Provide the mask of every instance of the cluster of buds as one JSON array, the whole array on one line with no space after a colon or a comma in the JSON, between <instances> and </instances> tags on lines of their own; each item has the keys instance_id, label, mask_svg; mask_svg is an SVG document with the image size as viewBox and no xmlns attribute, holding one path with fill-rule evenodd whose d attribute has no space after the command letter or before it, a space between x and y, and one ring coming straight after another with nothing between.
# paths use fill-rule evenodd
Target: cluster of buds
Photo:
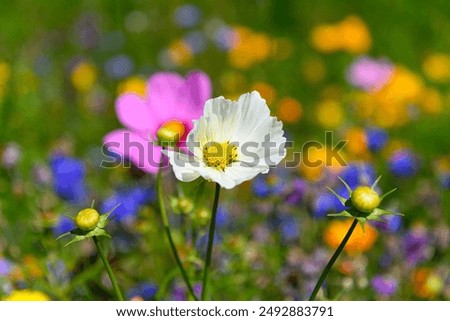
<instances>
[{"instance_id":1,"label":"cluster of buds","mask_svg":"<svg viewBox=\"0 0 450 321\"><path fill-rule=\"evenodd\" d=\"M105 231L105 227L106 227L110 220L109 218L111 214L120 204L117 205L107 213L101 215L94 209L92 204L91 208L86 208L80 211L75 218L73 218L77 227L70 231L59 236L58 239L69 235L73 235L72 240L65 244L65 246L91 238L98 236L103 236L111 238L111 236Z\"/></svg>"},{"instance_id":2,"label":"cluster of buds","mask_svg":"<svg viewBox=\"0 0 450 321\"><path fill-rule=\"evenodd\" d=\"M331 216L352 217L358 220L363 229L365 223L370 220L377 221L383 221L381 217L384 215L403 215L403 214L379 208L380 204L385 197L394 192L396 188L380 196L375 189L381 177L380 175L371 186L358 186L353 191L343 179L339 178L346 188L349 195L348 199L343 197L330 188L328 188L340 201L342 205L346 207L346 209L340 213L328 214Z\"/></svg>"}]
</instances>

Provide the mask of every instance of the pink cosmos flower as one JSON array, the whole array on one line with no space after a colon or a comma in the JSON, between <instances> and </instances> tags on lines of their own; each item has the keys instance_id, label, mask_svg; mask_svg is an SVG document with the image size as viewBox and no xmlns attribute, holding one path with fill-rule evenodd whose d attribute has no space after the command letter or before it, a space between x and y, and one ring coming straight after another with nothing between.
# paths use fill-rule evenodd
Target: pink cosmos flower
<instances>
[{"instance_id":1,"label":"pink cosmos flower","mask_svg":"<svg viewBox=\"0 0 450 321\"><path fill-rule=\"evenodd\" d=\"M184 78L174 72L159 72L150 77L147 85L145 98L135 94L127 93L118 97L115 104L116 113L119 120L125 128L115 130L107 134L103 139L108 150L129 159L138 167L146 172L157 173L162 149L157 142L161 140L169 140L176 134L179 140L178 146L182 146L188 133L193 128L192 121L202 116L204 104L212 95L210 78L203 72L197 71L191 73Z\"/></svg>"},{"instance_id":2,"label":"pink cosmos flower","mask_svg":"<svg viewBox=\"0 0 450 321\"><path fill-rule=\"evenodd\" d=\"M376 91L382 88L390 79L394 71L394 66L388 61L384 59L375 59L368 57L360 57L352 63L347 71L347 75L346 76L349 83L354 86L370 92Z\"/></svg>"}]
</instances>

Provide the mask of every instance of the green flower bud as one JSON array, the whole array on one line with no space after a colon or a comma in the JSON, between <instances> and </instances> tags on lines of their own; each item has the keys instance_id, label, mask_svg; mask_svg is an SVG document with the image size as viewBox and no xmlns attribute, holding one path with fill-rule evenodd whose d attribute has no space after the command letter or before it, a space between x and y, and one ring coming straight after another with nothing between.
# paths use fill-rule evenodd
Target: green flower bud
<instances>
[{"instance_id":1,"label":"green flower bud","mask_svg":"<svg viewBox=\"0 0 450 321\"><path fill-rule=\"evenodd\" d=\"M75 222L78 228L82 230L89 231L95 229L100 219L100 215L99 214L95 209L91 208L86 208L79 212L75 219Z\"/></svg>"},{"instance_id":2,"label":"green flower bud","mask_svg":"<svg viewBox=\"0 0 450 321\"><path fill-rule=\"evenodd\" d=\"M367 186L358 186L351 194L351 200L354 207L358 210L365 213L370 213L376 209L380 205L381 199L379 195L376 191L371 188Z\"/></svg>"}]
</instances>

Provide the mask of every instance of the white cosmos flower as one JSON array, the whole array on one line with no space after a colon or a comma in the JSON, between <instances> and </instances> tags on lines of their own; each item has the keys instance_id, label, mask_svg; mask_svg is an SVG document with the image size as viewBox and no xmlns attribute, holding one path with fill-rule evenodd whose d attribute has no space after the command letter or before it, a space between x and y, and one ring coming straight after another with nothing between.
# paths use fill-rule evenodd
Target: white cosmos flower
<instances>
[{"instance_id":1,"label":"white cosmos flower","mask_svg":"<svg viewBox=\"0 0 450 321\"><path fill-rule=\"evenodd\" d=\"M168 155L176 177L181 181L190 182L201 176L205 179L218 183L225 188L230 189L243 182L252 179L260 173L267 173L270 166L275 166L285 157L286 153L285 145L286 139L283 135L282 122L270 116L270 111L265 101L256 90L252 92L241 95L237 101L233 101L220 97L206 101L203 116L198 120L193 122L193 128L187 136L187 146L189 150L189 154L171 150L165 150L166 155Z\"/></svg>"}]
</instances>

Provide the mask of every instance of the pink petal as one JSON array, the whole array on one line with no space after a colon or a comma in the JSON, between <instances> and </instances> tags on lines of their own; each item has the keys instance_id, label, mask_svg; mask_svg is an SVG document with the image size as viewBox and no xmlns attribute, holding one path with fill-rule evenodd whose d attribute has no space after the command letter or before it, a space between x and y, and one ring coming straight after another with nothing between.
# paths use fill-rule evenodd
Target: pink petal
<instances>
[{"instance_id":1,"label":"pink petal","mask_svg":"<svg viewBox=\"0 0 450 321\"><path fill-rule=\"evenodd\" d=\"M119 120L124 126L133 130L144 132L151 132L152 134L157 130L158 123L152 115L149 106L140 97L134 94L125 94L120 96L116 102L116 113Z\"/></svg>"},{"instance_id":2,"label":"pink petal","mask_svg":"<svg viewBox=\"0 0 450 321\"><path fill-rule=\"evenodd\" d=\"M135 166L146 172L153 173L157 173L161 156L161 147L157 146L153 143L142 138L139 134L127 130L119 129L107 134L102 140L109 151L114 152L122 156L131 160Z\"/></svg>"},{"instance_id":3,"label":"pink petal","mask_svg":"<svg viewBox=\"0 0 450 321\"><path fill-rule=\"evenodd\" d=\"M179 114L185 107L188 103L188 98L186 89L184 85L184 79L178 74L170 72L158 72L149 79L147 90L149 94L148 103L152 112L157 118L160 125L168 120L177 119Z\"/></svg>"},{"instance_id":4,"label":"pink petal","mask_svg":"<svg viewBox=\"0 0 450 321\"><path fill-rule=\"evenodd\" d=\"M196 71L189 74L186 78L185 85L189 95L191 103L190 110L193 119L197 119L203 114L203 110L205 102L212 96L212 89L211 82L209 76L205 73L200 71Z\"/></svg>"}]
</instances>

